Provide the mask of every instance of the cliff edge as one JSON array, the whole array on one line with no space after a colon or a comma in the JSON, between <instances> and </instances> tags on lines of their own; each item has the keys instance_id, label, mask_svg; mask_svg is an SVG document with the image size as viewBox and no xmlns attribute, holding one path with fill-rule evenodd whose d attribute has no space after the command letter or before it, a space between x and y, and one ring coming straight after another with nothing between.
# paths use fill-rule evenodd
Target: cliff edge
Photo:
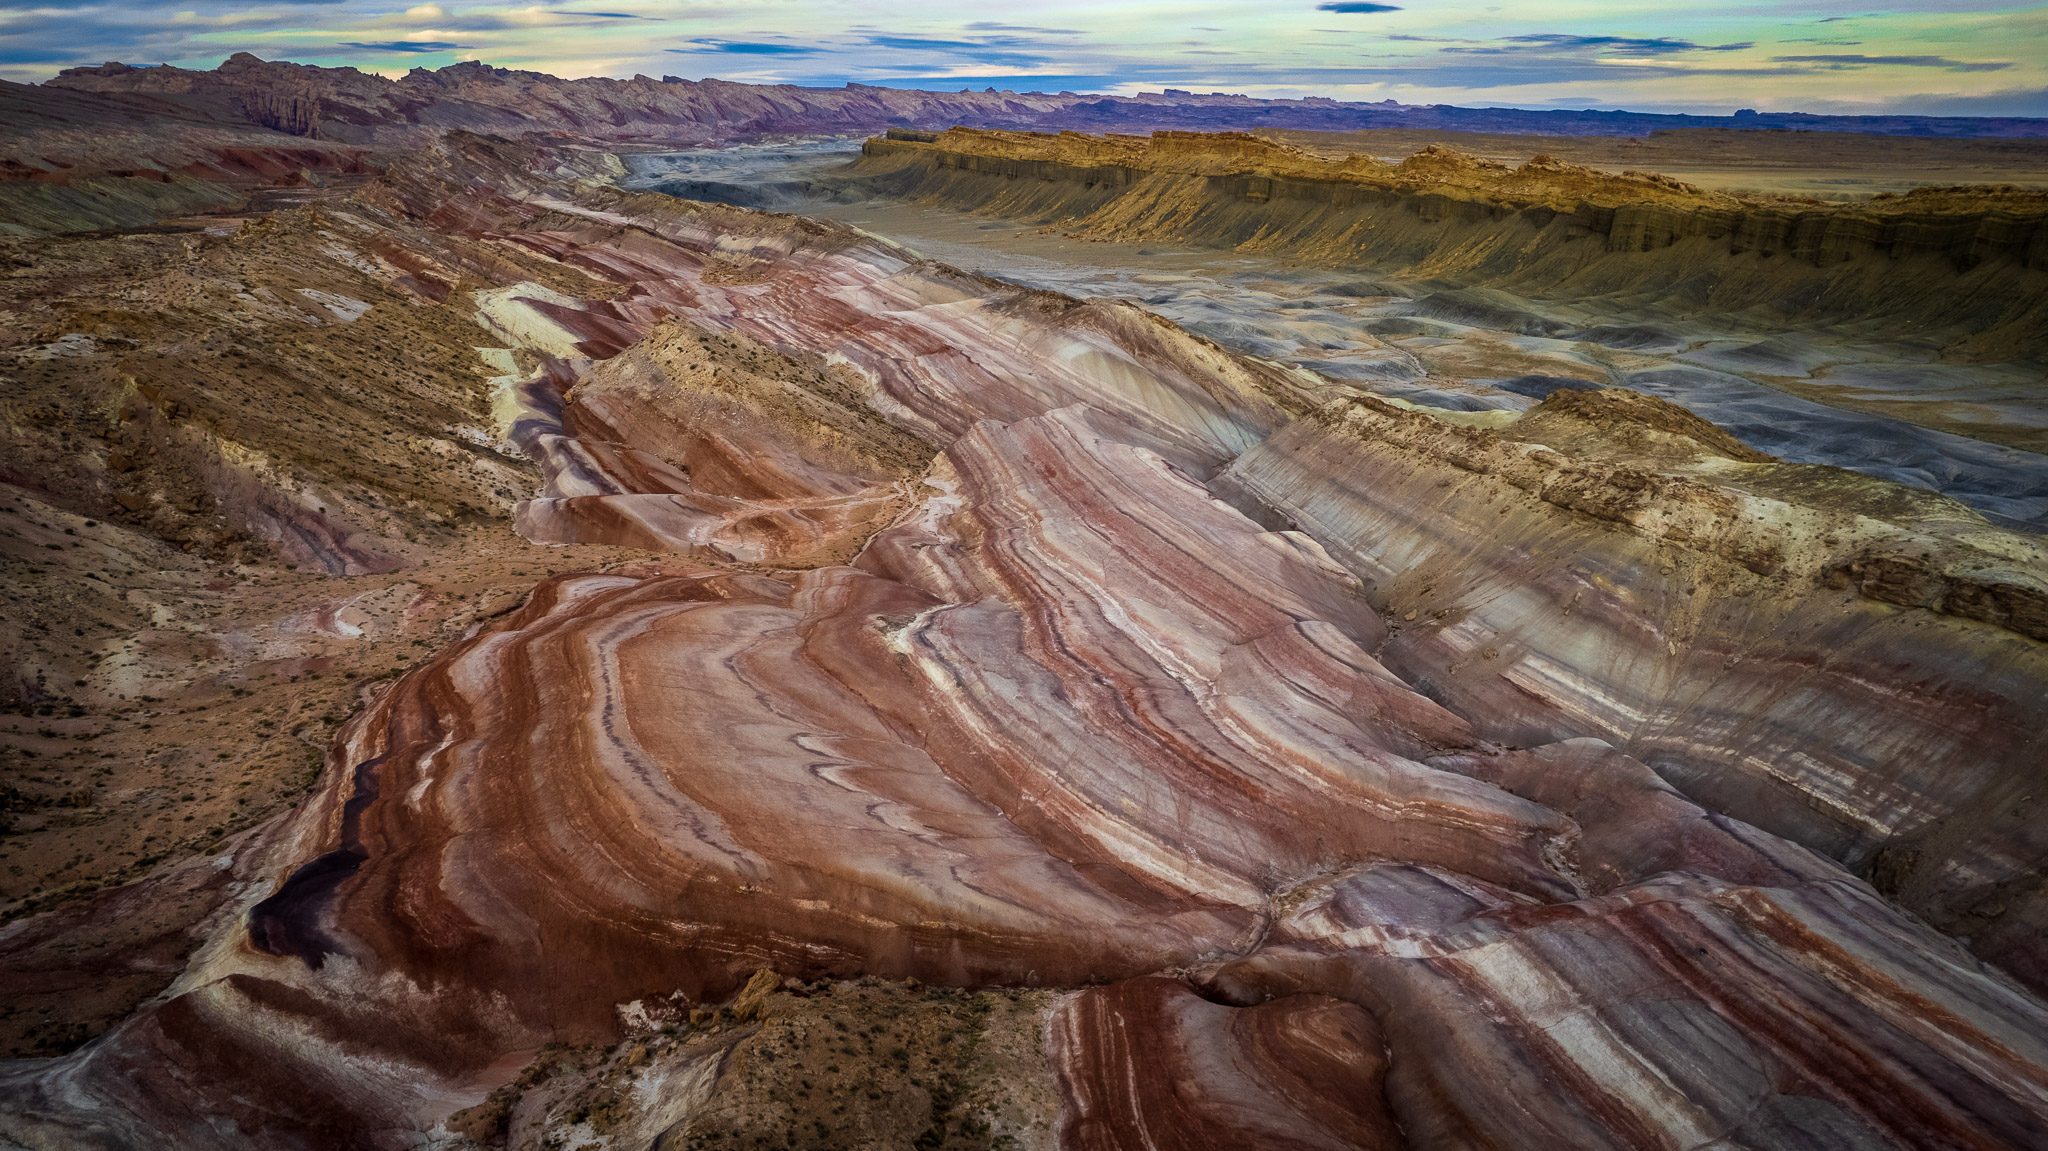
<instances>
[{"instance_id":1,"label":"cliff edge","mask_svg":"<svg viewBox=\"0 0 2048 1151\"><path fill-rule=\"evenodd\" d=\"M1335 161L1249 134L1161 132L1151 136L1054 134L954 128L939 134L896 130L866 142L855 176L876 191L993 215L1050 222L1082 237L1110 240L1175 240L1419 278L1444 278L1603 306L1839 328L1854 337L1927 343L1954 360L2032 359L2048 353L2048 193L2005 185L1922 189L1846 205L1793 196L1710 191L1651 172L1605 172L1539 155L1517 168L1433 144L1396 165L1359 154Z\"/></svg>"}]
</instances>

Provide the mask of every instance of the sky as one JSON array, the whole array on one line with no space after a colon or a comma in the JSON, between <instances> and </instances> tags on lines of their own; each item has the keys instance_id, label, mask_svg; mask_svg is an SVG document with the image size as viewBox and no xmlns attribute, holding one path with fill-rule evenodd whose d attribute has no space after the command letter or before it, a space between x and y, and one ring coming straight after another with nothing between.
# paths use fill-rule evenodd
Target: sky
<instances>
[{"instance_id":1,"label":"sky","mask_svg":"<svg viewBox=\"0 0 2048 1151\"><path fill-rule=\"evenodd\" d=\"M1169 87L1260 96L1543 108L1621 108L1725 114L1734 110L2048 116L2048 4L1965 0L1914 0L1875 7L1849 0L1684 5L1652 0L1556 0L1512 5L1431 0L1217 0L991 3L980 0L769 0L726 4L652 0L551 0L538 4L388 3L377 0L277 0L267 3L131 0L0 0L0 78L36 83L69 66L111 61L211 69L233 52L397 75L469 60L569 77L650 75L835 86L850 82L947 90L963 87L1132 94Z\"/></svg>"}]
</instances>

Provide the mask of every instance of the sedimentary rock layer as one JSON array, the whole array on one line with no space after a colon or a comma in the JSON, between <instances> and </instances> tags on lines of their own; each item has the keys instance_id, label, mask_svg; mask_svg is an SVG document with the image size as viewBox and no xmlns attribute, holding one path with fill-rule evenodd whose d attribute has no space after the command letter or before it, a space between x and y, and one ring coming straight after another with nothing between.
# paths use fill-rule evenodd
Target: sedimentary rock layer
<instances>
[{"instance_id":1,"label":"sedimentary rock layer","mask_svg":"<svg viewBox=\"0 0 2048 1151\"><path fill-rule=\"evenodd\" d=\"M169 217L238 207L251 187L300 185L315 179L362 176L372 168L361 149L273 130L226 109L217 113L149 95L91 92L0 82L0 235L35 235L134 227Z\"/></svg>"},{"instance_id":2,"label":"sedimentary rock layer","mask_svg":"<svg viewBox=\"0 0 2048 1151\"><path fill-rule=\"evenodd\" d=\"M1071 1146L1131 1146L1132 1132L1178 1127L1182 1146L1291 1132L1307 1146L1418 1136L1496 1146L1675 1146L1804 1130L1836 1139L2016 1146L2044 1132L2042 1008L1823 859L1691 804L1633 760L1590 740L1504 756L1383 669L1358 645L1378 631L1344 573L1305 540L1261 531L1153 453L1116 442L1107 417L1077 407L974 431L950 447L920 516L877 541L868 569L831 568L789 577L650 572L570 577L545 585L522 611L404 680L355 723L334 760L345 781L301 820L283 857L307 858L206 956L176 997L66 1067L64 1088L205 1145L180 1116L197 1094L249 1136L285 1143L343 1125L425 1126L501 1055L550 1039L604 1038L620 1002L718 998L760 965L810 976L869 972L953 983L1072 982L1194 966L1210 996L1256 1007L1239 1016L1162 980L1081 996L1055 1024ZM18 1135L70 1137L55 1079L15 1083ZM1146 1093L1176 1057L1203 1105L1174 1110ZM222 1104L206 1085L230 1081L280 1102ZM320 1071L353 1048L386 1070Z\"/></svg>"},{"instance_id":3,"label":"sedimentary rock layer","mask_svg":"<svg viewBox=\"0 0 2048 1151\"><path fill-rule=\"evenodd\" d=\"M1733 460L1695 446L1694 463L1675 467L1632 453L1590 461L1584 431L1603 417L1582 399L1547 403L1500 432L1453 428L1367 399L1294 424L1232 464L1213 486L1312 534L1367 582L1369 599L1396 623L1380 657L1496 740L1524 745L1595 734L1639 756L1708 804L1824 851L1877 878L1887 891L2036 983L2043 979L2041 883L2031 846L2048 833L2031 798L2036 720L2048 704L2039 544L1973 524L1968 514L1844 472Z\"/></svg>"},{"instance_id":4,"label":"sedimentary rock layer","mask_svg":"<svg viewBox=\"0 0 2048 1151\"><path fill-rule=\"evenodd\" d=\"M1370 400L1319 407L1320 381L1221 351L1127 305L1086 304L960 274L847 228L573 184L582 156L458 137L380 178L352 211L572 269L606 285L581 297L535 283L475 292L476 320L510 344L492 406L547 485L519 519L537 538L620 539L667 555L555 577L372 697L334 741L321 791L238 860L227 914L162 1000L70 1058L0 1067L0 1136L33 1146L382 1147L510 1130L500 1087L572 1072L553 1044L607 1044L743 994L725 1020L752 1025L775 986L862 974L950 987L1061 987L1046 1030L1063 1146L2028 1147L2048 1136L2048 1009L2021 985L1886 901L1839 863L1727 812L1713 784L1786 764L1785 797L1872 821L1935 811L1941 772L2023 787L2016 715L2040 696L2039 554L1951 504L1859 478L1765 462L1699 419L1623 393L1546 405L1489 437ZM1640 756L1613 714L1667 703L1623 696L1666 683L1678 638L1726 658L1754 615L1784 667L1832 667L1796 684L1810 721L1795 729L1740 689L1676 716ZM573 1146L608 1130L682 1144L741 1108L716 1094L727 1039L656 1056L550 1134ZM1474 652L1479 663L1550 669L1527 690L1494 675L1467 692L1431 636L1470 623L1478 645L1510 626L1517 603L1549 629ZM1948 638L1841 668L1835 612L1849 631L1922 626ZM1945 856L2015 877L2039 852L1997 828ZM1924 699L1971 698L1986 719L1967 741L1936 742ZM1666 565L1691 577L1687 610L1649 611L1633 588ZM1406 577L1460 590L1433 630L1401 596ZM1891 776L1886 745L1922 748L1929 775ZM393 274L453 296L458 277L425 265ZM1497 521L1493 545L1463 533L1482 507ZM1998 957L2034 979L2016 934Z\"/></svg>"},{"instance_id":5,"label":"sedimentary rock layer","mask_svg":"<svg viewBox=\"0 0 2048 1151\"><path fill-rule=\"evenodd\" d=\"M1984 526L1960 506L1831 469L1777 465L1668 403L1563 393L1498 435L1363 401L1260 437L1307 404L1299 378L1226 356L1120 305L1075 306L911 262L905 253L837 233L812 233L790 251L711 240L706 222L756 229L776 218L704 206L653 224L654 238L628 238L636 263L582 247L598 230L564 228L520 240L582 267L648 278L636 297L555 317L591 332L662 306L798 354L838 357L874 381L871 402L936 446L967 429L963 415L1009 418L1080 400L1117 413L1140 441L1200 476L1234 456L1213 490L1322 540L1365 581L1372 603L1403 615L1381 653L1496 739L1525 744L1593 733L1630 749L1718 806L1839 858L2032 980L2041 980L2040 811L2030 803L2031 717L2048 704L2040 644L2048 629L2039 545ZM627 542L607 515L563 536ZM797 285L831 285L832 307L816 307ZM791 547L817 547L823 529L805 529ZM882 496L853 498L865 524ZM614 347L646 324L603 337Z\"/></svg>"},{"instance_id":6,"label":"sedimentary rock layer","mask_svg":"<svg viewBox=\"0 0 2048 1151\"><path fill-rule=\"evenodd\" d=\"M1739 317L1752 308L1769 308L1771 323L1844 324L1878 338L1895 337L1902 322L1963 355L2004 358L2040 356L2048 345L2048 194L2007 189L1928 189L1847 206L1772 196L1712 193L1647 173L1607 174L1541 156L1515 170L1434 145L1397 166L1360 156L1333 163L1267 140L1238 134L1159 133L1150 138L953 129L937 135L901 132L868 141L856 171L865 185L901 196L1019 219L1052 221L1081 234L1103 238L1184 240L1338 266L1465 280L1529 294L1624 300L1633 307Z\"/></svg>"},{"instance_id":7,"label":"sedimentary rock layer","mask_svg":"<svg viewBox=\"0 0 2048 1151\"><path fill-rule=\"evenodd\" d=\"M449 193L443 159L402 162L369 196L462 235L487 238L632 287L610 300L578 300L529 284L480 296L485 323L537 359L531 377L506 383L508 433L549 476L539 496L520 508L521 531L537 541L621 543L761 562L844 560L903 503L906 485L932 453L986 419L1010 421L1083 401L1121 421L1129 438L1204 476L1281 426L1302 382L1287 369L1231 355L1125 303L1078 301L961 273L845 227L713 206L681 208L664 196L599 193L591 207L544 198L517 201L492 188ZM452 154L486 165L513 189L530 180L471 139Z\"/></svg>"},{"instance_id":8,"label":"sedimentary rock layer","mask_svg":"<svg viewBox=\"0 0 2048 1151\"><path fill-rule=\"evenodd\" d=\"M1049 1028L1049 1053L1060 1074L1067 1107L1062 1117L1060 1146L1085 1151L1146 1147L1184 1151L1221 1146L1349 1149L1401 1147L1404 1142L1385 1101L1385 1041L1373 1016L1351 1003L1328 996L1297 994L1241 1010L1207 1001L1179 980L1152 977L1081 992L1060 1006Z\"/></svg>"},{"instance_id":9,"label":"sedimentary rock layer","mask_svg":"<svg viewBox=\"0 0 2048 1151\"><path fill-rule=\"evenodd\" d=\"M1370 1006L1388 1034L1387 1102L1409 1145L1510 1147L1885 1146L2027 1146L2043 1137L2040 1005L2010 1001L1998 981L1970 975L1957 950L1900 944L1924 929L1811 855L1739 823L1697 811L1639 764L1591 740L1462 763L1465 768L1578 819L1591 896L1565 909L1523 906L1460 881L1403 868L1375 868L1330 882L1274 928L1260 954L1222 967L1208 980L1212 995L1241 1004L1289 994L1331 994Z\"/></svg>"}]
</instances>

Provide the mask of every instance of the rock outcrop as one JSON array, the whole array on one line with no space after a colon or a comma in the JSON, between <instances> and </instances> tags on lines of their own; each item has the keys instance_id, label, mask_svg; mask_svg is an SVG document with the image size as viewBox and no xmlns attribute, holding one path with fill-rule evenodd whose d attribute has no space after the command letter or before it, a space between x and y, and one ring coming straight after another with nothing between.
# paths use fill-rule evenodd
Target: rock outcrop
<instances>
[{"instance_id":1,"label":"rock outcrop","mask_svg":"<svg viewBox=\"0 0 2048 1151\"><path fill-rule=\"evenodd\" d=\"M16 236L131 228L173 216L223 211L241 205L251 188L301 185L323 179L360 179L374 168L361 149L278 132L268 123L237 108L204 109L157 95L94 92L0 82L0 235Z\"/></svg>"},{"instance_id":2,"label":"rock outcrop","mask_svg":"<svg viewBox=\"0 0 2048 1151\"><path fill-rule=\"evenodd\" d=\"M1843 206L1789 197L1708 192L1649 172L1606 173L1542 157L1515 169L1433 145L1396 166L1358 155L1336 163L1261 138L1240 134L1158 133L1149 137L955 130L919 139L900 134L868 140L856 174L861 185L918 200L1015 219L1057 222L1065 230L1094 238L1181 240L1376 272L1443 277L1539 296L1626 300L1632 309L1739 318L1763 308L1773 324L1837 325L1881 340L1910 329L1916 339L1966 357L2027 359L2048 351L2048 193L2007 188L1930 189Z\"/></svg>"},{"instance_id":3,"label":"rock outcrop","mask_svg":"<svg viewBox=\"0 0 2048 1151\"><path fill-rule=\"evenodd\" d=\"M991 1146L936 1100L988 1098L992 1116L1070 1147L2029 1147L2048 1137L2048 1025L2036 904L2016 899L1972 939L2004 972L1894 904L1825 851L1862 863L1912 907L1943 906L1912 884L1946 868L2026 891L2041 858L2030 814L1987 824L1969 804L2021 801L2044 683L2039 546L1926 493L1766 460L1687 412L1619 392L1556 400L1487 434L1369 399L1323 404L1319 381L1206 343L1129 304L1083 303L963 274L846 226L616 191L591 153L453 135L392 167L346 206L364 235L414 236L415 258L364 265L419 301L459 300L494 338L493 430L532 456L543 485L516 520L536 540L634 542L652 555L553 576L373 694L332 742L319 791L243 849L203 943L158 1001L71 1056L0 1065L0 1137L25 1145L337 1148L498 1139L545 1113L560 1143L687 1144L806 1106L758 1088L762 1067L785 1054L823 1089L847 1078L796 1026L833 1026L781 997L864 975L915 987L1062 989L1046 1021L1051 1086L998 1101L944 1081L928 1055L827 1043L883 1067L865 1099L924 1097L931 1144ZM1924 828L1963 811L1911 861L1870 856L1872 826ZM946 1033L994 1033L919 1000Z\"/></svg>"},{"instance_id":4,"label":"rock outcrop","mask_svg":"<svg viewBox=\"0 0 2048 1151\"><path fill-rule=\"evenodd\" d=\"M1378 652L1391 667L1501 741L1522 746L1594 734L1632 752L1709 805L1829 853L1871 876L1914 909L2038 982L2045 974L2037 941L2047 911L2033 868L1994 862L2043 835L2030 794L2034 718L2047 703L2039 543L2000 532L1984 536L1966 512L1840 471L1733 460L1695 441L1677 465L1667 438L1661 464L1638 450L1590 458L1583 399L1553 399L1499 432L1453 427L1370 400L1341 404L1291 426L1235 461L1213 487L1313 535L1367 582L1369 600L1396 620L1397 632ZM1961 687L1940 667L2002 667L2006 688Z\"/></svg>"}]
</instances>

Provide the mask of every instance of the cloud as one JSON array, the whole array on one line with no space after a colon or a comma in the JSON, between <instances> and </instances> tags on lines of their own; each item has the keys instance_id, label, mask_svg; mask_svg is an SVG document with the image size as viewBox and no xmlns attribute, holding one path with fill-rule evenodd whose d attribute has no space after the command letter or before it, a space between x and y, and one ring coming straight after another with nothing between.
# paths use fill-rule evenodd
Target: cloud
<instances>
[{"instance_id":1,"label":"cloud","mask_svg":"<svg viewBox=\"0 0 2048 1151\"><path fill-rule=\"evenodd\" d=\"M425 14L422 9L437 7L429 4L400 13L389 13L331 30L337 33L393 32L478 33L495 32L530 33L537 29L582 27L589 28L617 27L621 21L635 21L652 19L624 13L549 10L534 6L495 12L477 11L455 13ZM266 18L271 25L281 27L301 27L290 19L280 23L273 14Z\"/></svg>"},{"instance_id":2,"label":"cloud","mask_svg":"<svg viewBox=\"0 0 2048 1151\"><path fill-rule=\"evenodd\" d=\"M1345 14L1370 14L1401 11L1401 7L1376 3L1362 2L1353 2L1353 0L1338 0L1338 2L1321 3L1316 10Z\"/></svg>"},{"instance_id":3,"label":"cloud","mask_svg":"<svg viewBox=\"0 0 2048 1151\"><path fill-rule=\"evenodd\" d=\"M1817 64L1837 69L1860 68L1875 65L1942 68L1955 72L1987 72L2004 70L2015 66L2013 62L1964 62L1937 56L1874 56L1858 54L1821 54L1811 55L1776 56L1771 58L1773 62Z\"/></svg>"},{"instance_id":4,"label":"cloud","mask_svg":"<svg viewBox=\"0 0 2048 1151\"><path fill-rule=\"evenodd\" d=\"M965 24L966 29L972 31L1022 32L1046 35L1083 35L1082 30L1024 26L982 21Z\"/></svg>"},{"instance_id":5,"label":"cloud","mask_svg":"<svg viewBox=\"0 0 2048 1151\"><path fill-rule=\"evenodd\" d=\"M2048 117L2048 88L2008 89L1979 95L1959 96L1944 94L1930 94L1907 97L1895 102L1900 106L1920 114L1945 116Z\"/></svg>"},{"instance_id":6,"label":"cloud","mask_svg":"<svg viewBox=\"0 0 2048 1151\"><path fill-rule=\"evenodd\" d=\"M1198 89L1228 85L1239 88L1283 86L1310 94L1336 94L1335 89L1371 84L1412 86L1442 92L1462 89L1472 94L1504 88L1534 88L1550 85L1613 84L1617 70L1611 63L1574 57L1519 55L1473 59L1461 57L1383 64L1276 66L1248 62L1194 76L1164 61L1147 61L1141 66L1127 68L1106 82L1124 89L1136 84L1159 84ZM1630 80L1649 82L1707 77L1780 78L1798 72L1798 66L1764 64L1756 67L1702 67L1651 59L1626 69ZM1606 95L1586 97L1578 106L1623 107L1633 100ZM1029 83L1030 76L1015 77ZM953 87L967 79L953 80Z\"/></svg>"},{"instance_id":7,"label":"cloud","mask_svg":"<svg viewBox=\"0 0 2048 1151\"><path fill-rule=\"evenodd\" d=\"M1709 45L1669 38L1635 38L1611 36L1552 34L1533 34L1504 37L1505 41L1513 47L1445 49L1441 51L1480 54L1494 54L1510 52L1541 52L1592 49L1611 49L1633 55L1664 55L1698 51L1719 52L1742 50L1754 47L1754 42L1741 42L1716 45Z\"/></svg>"},{"instance_id":8,"label":"cloud","mask_svg":"<svg viewBox=\"0 0 2048 1151\"><path fill-rule=\"evenodd\" d=\"M67 50L40 48L26 48L0 47L0 64L69 64L80 58L77 53Z\"/></svg>"},{"instance_id":9,"label":"cloud","mask_svg":"<svg viewBox=\"0 0 2048 1151\"><path fill-rule=\"evenodd\" d=\"M972 50L984 48L986 44L982 42L948 40L882 35L868 37L868 43L878 46L902 50L947 49L965 49Z\"/></svg>"},{"instance_id":10,"label":"cloud","mask_svg":"<svg viewBox=\"0 0 2048 1151\"><path fill-rule=\"evenodd\" d=\"M1127 75L1050 75L1020 74L1013 75L933 76L886 78L859 81L869 86L937 91L955 91L962 87L980 88L991 87L1000 90L1022 92L1052 92L1057 84L1060 89L1081 92L1110 88L1131 81Z\"/></svg>"},{"instance_id":11,"label":"cloud","mask_svg":"<svg viewBox=\"0 0 2048 1151\"><path fill-rule=\"evenodd\" d=\"M714 52L741 55L789 56L815 55L820 49L794 45L699 38L686 42L696 47L667 49L668 53L681 53Z\"/></svg>"},{"instance_id":12,"label":"cloud","mask_svg":"<svg viewBox=\"0 0 2048 1151\"><path fill-rule=\"evenodd\" d=\"M341 46L367 51L410 53L430 53L472 49L476 46L440 41L385 41L381 42L348 42Z\"/></svg>"},{"instance_id":13,"label":"cloud","mask_svg":"<svg viewBox=\"0 0 2048 1151\"><path fill-rule=\"evenodd\" d=\"M1020 47L1031 47L1030 41L1010 36L987 36L974 40L952 40L885 34L869 34L864 42L871 46L912 53L939 53L988 68L1012 69L1020 72L1043 65L1046 61L1044 56L1011 50Z\"/></svg>"},{"instance_id":14,"label":"cloud","mask_svg":"<svg viewBox=\"0 0 2048 1151\"><path fill-rule=\"evenodd\" d=\"M34 70L47 75L57 71L48 65L67 66L100 63L127 57L155 61L175 58L186 34L181 30L162 27L110 26L99 14L58 10L0 13L0 66L14 71L17 66L40 66Z\"/></svg>"}]
</instances>

